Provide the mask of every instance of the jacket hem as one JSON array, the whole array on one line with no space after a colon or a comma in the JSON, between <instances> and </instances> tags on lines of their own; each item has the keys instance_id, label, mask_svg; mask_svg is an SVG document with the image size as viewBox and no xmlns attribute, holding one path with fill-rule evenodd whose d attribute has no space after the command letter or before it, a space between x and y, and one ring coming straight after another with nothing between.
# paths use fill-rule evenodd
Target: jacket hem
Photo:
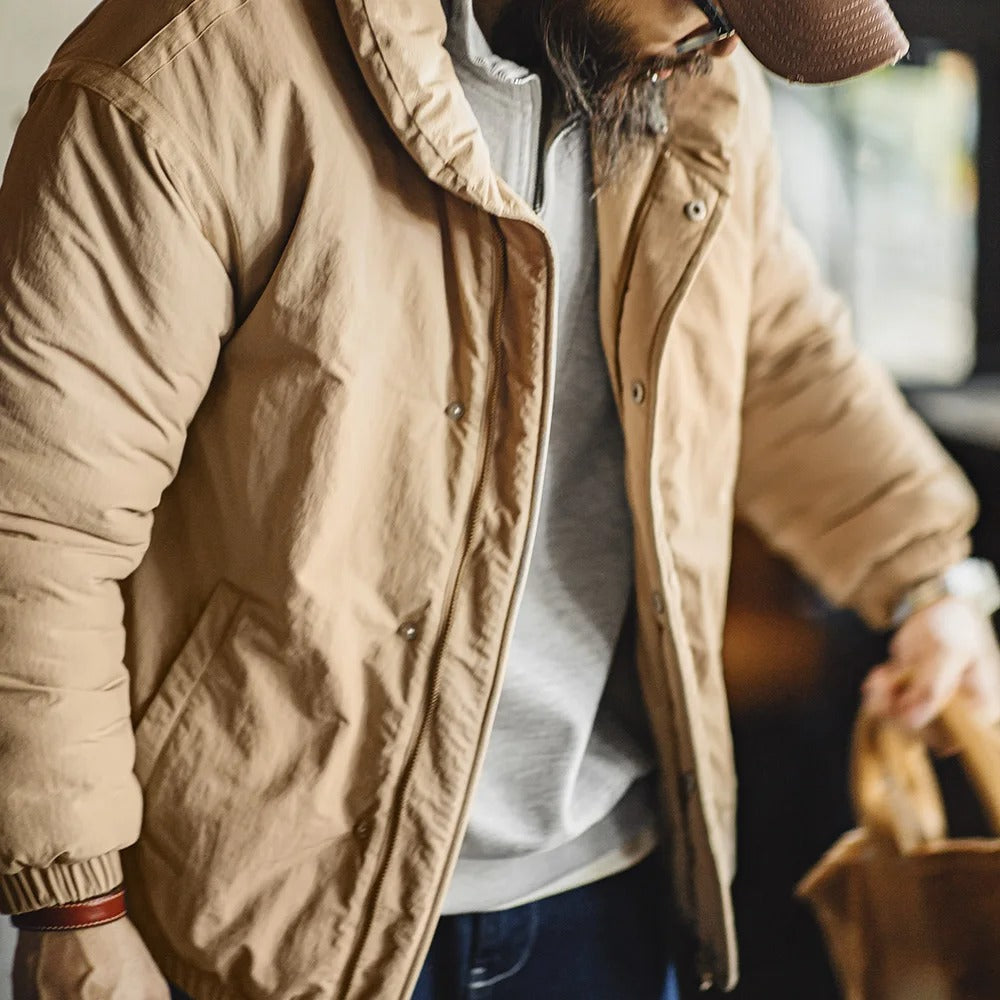
<instances>
[{"instance_id":1,"label":"jacket hem","mask_svg":"<svg viewBox=\"0 0 1000 1000\"><path fill-rule=\"evenodd\" d=\"M77 862L54 864L46 868L25 868L16 873L0 875L0 912L11 915L39 910L52 906L83 901L109 892L124 883L119 851L113 851L99 857Z\"/></svg>"}]
</instances>

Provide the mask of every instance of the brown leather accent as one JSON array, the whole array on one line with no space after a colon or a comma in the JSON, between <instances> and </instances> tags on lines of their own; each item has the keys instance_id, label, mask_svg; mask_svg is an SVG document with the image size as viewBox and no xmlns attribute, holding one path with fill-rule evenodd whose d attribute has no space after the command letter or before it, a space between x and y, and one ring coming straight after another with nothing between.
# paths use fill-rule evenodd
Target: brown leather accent
<instances>
[{"instance_id":1,"label":"brown leather accent","mask_svg":"<svg viewBox=\"0 0 1000 1000\"><path fill-rule=\"evenodd\" d=\"M908 41L886 0L725 0L721 0L720 6L746 46L764 66L786 79L809 83L830 83L845 80L898 61L909 49Z\"/></svg>"},{"instance_id":2,"label":"brown leather accent","mask_svg":"<svg viewBox=\"0 0 1000 1000\"><path fill-rule=\"evenodd\" d=\"M13 925L20 930L35 931L47 931L76 930L108 923L126 916L126 908L124 887L119 887L109 893L83 901L59 905L16 915L11 918Z\"/></svg>"}]
</instances>

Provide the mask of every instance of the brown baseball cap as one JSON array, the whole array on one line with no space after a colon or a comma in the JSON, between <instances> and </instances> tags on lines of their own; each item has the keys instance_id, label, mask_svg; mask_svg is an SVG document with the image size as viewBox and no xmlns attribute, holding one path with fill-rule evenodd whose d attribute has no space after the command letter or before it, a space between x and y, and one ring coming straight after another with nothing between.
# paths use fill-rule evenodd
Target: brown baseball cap
<instances>
[{"instance_id":1,"label":"brown baseball cap","mask_svg":"<svg viewBox=\"0 0 1000 1000\"><path fill-rule=\"evenodd\" d=\"M909 42L886 0L716 0L746 46L764 66L786 79L806 83L831 83L845 80L899 61L909 51Z\"/></svg>"}]
</instances>

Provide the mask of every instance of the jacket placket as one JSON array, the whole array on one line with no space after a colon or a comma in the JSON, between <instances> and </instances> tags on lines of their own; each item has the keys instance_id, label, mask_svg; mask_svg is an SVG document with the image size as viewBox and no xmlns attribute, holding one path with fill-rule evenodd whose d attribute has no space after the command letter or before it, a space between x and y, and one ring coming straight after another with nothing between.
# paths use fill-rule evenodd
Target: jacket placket
<instances>
[{"instance_id":1,"label":"jacket placket","mask_svg":"<svg viewBox=\"0 0 1000 1000\"><path fill-rule=\"evenodd\" d=\"M639 630L639 674L661 763L661 793L673 824L671 850L674 892L681 911L694 918L701 942L699 960L702 988L709 989L717 978L728 981L733 964L732 921L728 887L720 886L715 860L705 845L720 843L706 790L707 742L700 725L700 695L681 602L681 586L667 532L656 522L658 505L652 473L654 449L661 445L656 435L659 374L669 336L719 228L728 202L727 178L714 171L699 171L693 158L668 148L661 153L630 233L626 253L634 253L620 279L614 353L607 359L620 395L627 456L627 484L635 522Z\"/></svg>"}]
</instances>

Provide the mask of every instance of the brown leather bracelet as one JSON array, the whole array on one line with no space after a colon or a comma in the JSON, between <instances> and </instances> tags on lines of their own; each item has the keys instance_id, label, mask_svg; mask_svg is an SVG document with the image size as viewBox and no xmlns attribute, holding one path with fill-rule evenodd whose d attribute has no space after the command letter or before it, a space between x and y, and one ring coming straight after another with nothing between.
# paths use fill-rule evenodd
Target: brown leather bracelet
<instances>
[{"instance_id":1,"label":"brown leather bracelet","mask_svg":"<svg viewBox=\"0 0 1000 1000\"><path fill-rule=\"evenodd\" d=\"M12 924L20 930L40 932L77 930L109 923L127 915L124 887L120 886L110 892L84 901L57 905L34 911L13 915L11 919Z\"/></svg>"}]
</instances>

